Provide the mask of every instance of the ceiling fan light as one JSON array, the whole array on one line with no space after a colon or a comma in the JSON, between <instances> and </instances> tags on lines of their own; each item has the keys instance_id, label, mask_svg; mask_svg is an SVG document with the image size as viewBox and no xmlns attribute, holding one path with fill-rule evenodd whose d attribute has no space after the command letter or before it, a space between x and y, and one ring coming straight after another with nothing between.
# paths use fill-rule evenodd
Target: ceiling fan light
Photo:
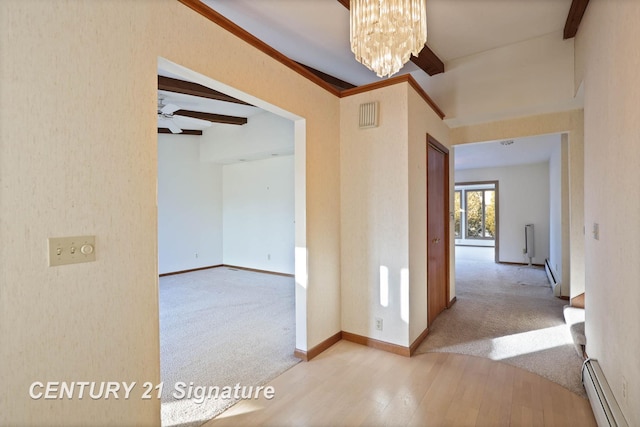
<instances>
[{"instance_id":1,"label":"ceiling fan light","mask_svg":"<svg viewBox=\"0 0 640 427\"><path fill-rule=\"evenodd\" d=\"M391 76L399 71L410 58L412 54L417 57L425 44L427 37L426 6L426 0L351 0L350 7L350 37L351 49L358 61L373 71L380 77Z\"/></svg>"}]
</instances>

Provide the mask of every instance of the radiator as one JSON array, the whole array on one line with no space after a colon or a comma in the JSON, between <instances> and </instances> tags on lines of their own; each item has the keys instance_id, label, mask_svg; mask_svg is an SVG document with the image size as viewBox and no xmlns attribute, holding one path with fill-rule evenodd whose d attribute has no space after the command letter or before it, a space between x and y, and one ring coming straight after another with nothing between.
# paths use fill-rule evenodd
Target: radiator
<instances>
[{"instance_id":1,"label":"radiator","mask_svg":"<svg viewBox=\"0 0 640 427\"><path fill-rule=\"evenodd\" d=\"M531 259L535 257L534 236L534 224L526 224L525 227L525 252L528 258Z\"/></svg>"},{"instance_id":2,"label":"radiator","mask_svg":"<svg viewBox=\"0 0 640 427\"><path fill-rule=\"evenodd\" d=\"M588 397L597 423L599 427L629 427L615 399L602 370L597 360L592 359L588 359L583 363L582 372L582 381Z\"/></svg>"},{"instance_id":3,"label":"radiator","mask_svg":"<svg viewBox=\"0 0 640 427\"><path fill-rule=\"evenodd\" d=\"M559 297L561 294L561 287L553 271L550 266L549 259L545 259L545 269L549 282L554 294L554 296Z\"/></svg>"}]
</instances>

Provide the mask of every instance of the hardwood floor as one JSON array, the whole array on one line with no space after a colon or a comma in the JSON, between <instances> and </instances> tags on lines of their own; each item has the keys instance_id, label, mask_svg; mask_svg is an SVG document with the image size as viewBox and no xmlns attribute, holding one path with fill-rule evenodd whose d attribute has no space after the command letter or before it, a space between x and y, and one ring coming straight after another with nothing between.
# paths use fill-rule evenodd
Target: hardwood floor
<instances>
[{"instance_id":1,"label":"hardwood floor","mask_svg":"<svg viewBox=\"0 0 640 427\"><path fill-rule=\"evenodd\" d=\"M480 357L443 353L427 353L407 358L345 341L341 341L311 361L298 364L272 381L276 393L273 399L243 400L204 426L210 427L229 426L358 426L510 426L596 426L589 402L564 388L539 376L512 366Z\"/></svg>"}]
</instances>

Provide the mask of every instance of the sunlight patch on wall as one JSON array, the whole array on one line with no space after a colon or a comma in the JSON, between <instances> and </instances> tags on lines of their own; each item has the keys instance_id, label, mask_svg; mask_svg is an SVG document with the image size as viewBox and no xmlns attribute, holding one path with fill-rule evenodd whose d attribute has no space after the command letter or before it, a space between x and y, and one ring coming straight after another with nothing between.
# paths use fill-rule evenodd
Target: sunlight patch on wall
<instances>
[{"instance_id":1,"label":"sunlight patch on wall","mask_svg":"<svg viewBox=\"0 0 640 427\"><path fill-rule=\"evenodd\" d=\"M380 288L379 290L380 294L379 299L380 297L380 305L384 307L388 307L389 303L389 271L388 267L384 266L380 266Z\"/></svg>"},{"instance_id":2,"label":"sunlight patch on wall","mask_svg":"<svg viewBox=\"0 0 640 427\"><path fill-rule=\"evenodd\" d=\"M408 268L402 268L400 274L400 279L401 287L400 285L401 297L401 318L405 323L409 324L409 272Z\"/></svg>"},{"instance_id":3,"label":"sunlight patch on wall","mask_svg":"<svg viewBox=\"0 0 640 427\"><path fill-rule=\"evenodd\" d=\"M295 247L295 276L296 284L302 288L307 289L308 277L307 264L308 266L308 253L306 248L302 247Z\"/></svg>"}]
</instances>

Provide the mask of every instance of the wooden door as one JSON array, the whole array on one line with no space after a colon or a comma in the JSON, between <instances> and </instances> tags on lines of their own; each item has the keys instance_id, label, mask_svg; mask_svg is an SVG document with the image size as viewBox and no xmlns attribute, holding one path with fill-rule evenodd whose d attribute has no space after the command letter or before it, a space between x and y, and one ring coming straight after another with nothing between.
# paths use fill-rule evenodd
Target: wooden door
<instances>
[{"instance_id":1,"label":"wooden door","mask_svg":"<svg viewBox=\"0 0 640 427\"><path fill-rule=\"evenodd\" d=\"M427 134L427 273L428 325L432 324L436 317L448 306L449 300L449 166L448 149Z\"/></svg>"}]
</instances>

